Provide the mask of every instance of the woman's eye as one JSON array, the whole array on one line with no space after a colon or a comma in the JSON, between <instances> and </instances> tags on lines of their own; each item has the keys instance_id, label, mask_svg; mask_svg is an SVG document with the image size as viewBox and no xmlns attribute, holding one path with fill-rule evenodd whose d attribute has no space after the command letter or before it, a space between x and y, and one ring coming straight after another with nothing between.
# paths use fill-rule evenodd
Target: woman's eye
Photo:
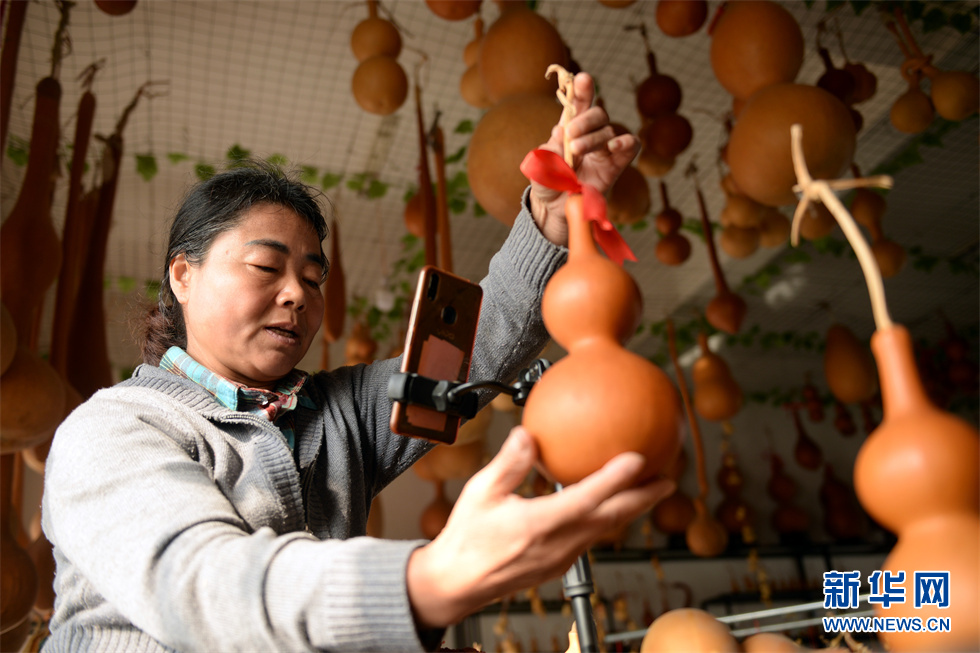
<instances>
[{"instance_id":1,"label":"woman's eye","mask_svg":"<svg viewBox=\"0 0 980 653\"><path fill-rule=\"evenodd\" d=\"M263 272L274 273L278 270L272 267L259 265L254 265L253 263L253 267Z\"/></svg>"}]
</instances>

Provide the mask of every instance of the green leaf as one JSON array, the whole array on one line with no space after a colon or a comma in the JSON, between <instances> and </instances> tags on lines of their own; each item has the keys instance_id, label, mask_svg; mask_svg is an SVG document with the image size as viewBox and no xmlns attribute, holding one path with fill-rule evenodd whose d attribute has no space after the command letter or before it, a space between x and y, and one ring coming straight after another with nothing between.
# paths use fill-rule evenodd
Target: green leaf
<instances>
[{"instance_id":1,"label":"green leaf","mask_svg":"<svg viewBox=\"0 0 980 653\"><path fill-rule=\"evenodd\" d=\"M473 216L479 218L487 215L486 210L478 202L474 201L473 208Z\"/></svg>"},{"instance_id":2,"label":"green leaf","mask_svg":"<svg viewBox=\"0 0 980 653\"><path fill-rule=\"evenodd\" d=\"M251 152L243 148L239 145L235 144L226 152L226 158L229 163L229 167L238 167L251 156Z\"/></svg>"},{"instance_id":3,"label":"green leaf","mask_svg":"<svg viewBox=\"0 0 980 653\"><path fill-rule=\"evenodd\" d=\"M151 301L158 301L161 286L161 282L159 280L152 279L144 281L144 295Z\"/></svg>"},{"instance_id":4,"label":"green leaf","mask_svg":"<svg viewBox=\"0 0 980 653\"><path fill-rule=\"evenodd\" d=\"M333 174L335 173L326 172L321 179L320 184L323 190L328 190L338 185L343 178L343 175Z\"/></svg>"},{"instance_id":5,"label":"green leaf","mask_svg":"<svg viewBox=\"0 0 980 653\"><path fill-rule=\"evenodd\" d=\"M149 181L153 179L158 172L158 168L156 158L153 154L135 154L137 172L145 181Z\"/></svg>"},{"instance_id":6,"label":"green leaf","mask_svg":"<svg viewBox=\"0 0 980 653\"><path fill-rule=\"evenodd\" d=\"M455 128L453 133L461 134L465 134L474 132L474 124L472 120L465 119L459 122Z\"/></svg>"},{"instance_id":7,"label":"green leaf","mask_svg":"<svg viewBox=\"0 0 980 653\"><path fill-rule=\"evenodd\" d=\"M799 248L792 248L784 254L783 261L788 264L803 263L807 263L812 261L812 257L805 251Z\"/></svg>"},{"instance_id":8,"label":"green leaf","mask_svg":"<svg viewBox=\"0 0 980 653\"><path fill-rule=\"evenodd\" d=\"M22 167L27 164L29 157L29 142L11 134L8 137L7 155L17 166Z\"/></svg>"},{"instance_id":9,"label":"green leaf","mask_svg":"<svg viewBox=\"0 0 980 653\"><path fill-rule=\"evenodd\" d=\"M704 230L701 221L693 218L687 218L682 222L681 229L682 229L696 235L703 240L704 238Z\"/></svg>"},{"instance_id":10,"label":"green leaf","mask_svg":"<svg viewBox=\"0 0 980 653\"><path fill-rule=\"evenodd\" d=\"M195 165L195 174L200 181L206 181L216 174L216 170L214 166L201 162Z\"/></svg>"},{"instance_id":11,"label":"green leaf","mask_svg":"<svg viewBox=\"0 0 980 653\"><path fill-rule=\"evenodd\" d=\"M360 192L364 188L364 184L366 181L366 173L359 173L350 178L346 183L347 188L356 192Z\"/></svg>"},{"instance_id":12,"label":"green leaf","mask_svg":"<svg viewBox=\"0 0 980 653\"><path fill-rule=\"evenodd\" d=\"M130 276L119 276L116 281L117 288L124 293L129 293L136 289L136 279Z\"/></svg>"},{"instance_id":13,"label":"green leaf","mask_svg":"<svg viewBox=\"0 0 980 653\"><path fill-rule=\"evenodd\" d=\"M640 231L645 230L648 226L647 220L641 220L632 224L631 227L633 231Z\"/></svg>"},{"instance_id":14,"label":"green leaf","mask_svg":"<svg viewBox=\"0 0 980 653\"><path fill-rule=\"evenodd\" d=\"M815 0L803 0L804 5L805 5L808 10L812 8L813 5Z\"/></svg>"},{"instance_id":15,"label":"green leaf","mask_svg":"<svg viewBox=\"0 0 980 653\"><path fill-rule=\"evenodd\" d=\"M285 167L288 163L287 158L281 154L275 153L270 155L266 159L266 161L271 164L278 167Z\"/></svg>"},{"instance_id":16,"label":"green leaf","mask_svg":"<svg viewBox=\"0 0 980 653\"><path fill-rule=\"evenodd\" d=\"M190 158L187 154L179 152L170 152L166 155L171 164L177 164L186 160L189 160Z\"/></svg>"},{"instance_id":17,"label":"green leaf","mask_svg":"<svg viewBox=\"0 0 980 653\"><path fill-rule=\"evenodd\" d=\"M319 176L318 168L309 165L305 165L300 168L300 180L304 183L309 185L318 184Z\"/></svg>"},{"instance_id":18,"label":"green leaf","mask_svg":"<svg viewBox=\"0 0 980 653\"><path fill-rule=\"evenodd\" d=\"M369 184L366 194L369 199L378 199L384 196L388 192L389 185L373 178Z\"/></svg>"},{"instance_id":19,"label":"green leaf","mask_svg":"<svg viewBox=\"0 0 980 653\"><path fill-rule=\"evenodd\" d=\"M467 150L467 146L463 145L465 146L460 147L457 151L445 159L445 164L447 165L454 164L462 160Z\"/></svg>"},{"instance_id":20,"label":"green leaf","mask_svg":"<svg viewBox=\"0 0 980 653\"><path fill-rule=\"evenodd\" d=\"M448 207L451 214L458 215L464 213L467 207L467 203L464 199L457 197L451 197L448 203Z\"/></svg>"},{"instance_id":21,"label":"green leaf","mask_svg":"<svg viewBox=\"0 0 980 653\"><path fill-rule=\"evenodd\" d=\"M826 7L825 11L830 12L845 4L844 0L827 0Z\"/></svg>"}]
</instances>

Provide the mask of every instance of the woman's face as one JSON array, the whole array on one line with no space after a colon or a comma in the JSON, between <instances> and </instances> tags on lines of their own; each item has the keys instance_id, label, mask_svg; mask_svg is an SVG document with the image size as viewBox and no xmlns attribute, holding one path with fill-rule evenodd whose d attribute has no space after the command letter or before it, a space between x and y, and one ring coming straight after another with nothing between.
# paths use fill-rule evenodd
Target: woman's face
<instances>
[{"instance_id":1,"label":"woman's face","mask_svg":"<svg viewBox=\"0 0 980 653\"><path fill-rule=\"evenodd\" d=\"M277 381L290 372L303 358L320 326L323 314L323 299L319 285L323 270L320 243L313 228L292 210L278 205L263 204L251 207L238 226L217 236L203 261L197 265L189 264L181 254L170 265L171 284L177 299L182 306L187 335L187 353L211 371L251 387L274 388Z\"/></svg>"}]
</instances>

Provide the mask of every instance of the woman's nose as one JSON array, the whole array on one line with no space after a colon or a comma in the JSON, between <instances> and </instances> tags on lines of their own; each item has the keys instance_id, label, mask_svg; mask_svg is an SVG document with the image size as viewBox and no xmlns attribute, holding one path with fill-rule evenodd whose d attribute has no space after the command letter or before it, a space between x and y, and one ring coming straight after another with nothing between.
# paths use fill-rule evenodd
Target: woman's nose
<instances>
[{"instance_id":1,"label":"woman's nose","mask_svg":"<svg viewBox=\"0 0 980 653\"><path fill-rule=\"evenodd\" d=\"M302 278L287 278L287 281L280 292L280 300L284 306L292 306L295 310L300 311L305 310L306 304Z\"/></svg>"}]
</instances>

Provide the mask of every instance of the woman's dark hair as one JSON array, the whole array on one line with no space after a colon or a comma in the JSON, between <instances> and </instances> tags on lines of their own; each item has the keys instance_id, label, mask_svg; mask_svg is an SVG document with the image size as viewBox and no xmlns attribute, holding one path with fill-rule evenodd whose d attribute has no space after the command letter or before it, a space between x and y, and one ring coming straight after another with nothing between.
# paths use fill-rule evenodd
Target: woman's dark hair
<instances>
[{"instance_id":1,"label":"woman's dark hair","mask_svg":"<svg viewBox=\"0 0 980 653\"><path fill-rule=\"evenodd\" d=\"M317 190L293 178L281 169L269 163L257 161L243 161L192 188L186 196L171 225L158 302L147 309L136 329L136 337L145 363L156 365L171 346L186 347L186 331L181 307L174 296L169 277L169 264L177 256L183 253L190 264L200 264L206 257L216 237L238 225L250 208L262 204L273 204L291 209L310 224L322 243L329 230L317 199L323 195Z\"/></svg>"}]
</instances>

